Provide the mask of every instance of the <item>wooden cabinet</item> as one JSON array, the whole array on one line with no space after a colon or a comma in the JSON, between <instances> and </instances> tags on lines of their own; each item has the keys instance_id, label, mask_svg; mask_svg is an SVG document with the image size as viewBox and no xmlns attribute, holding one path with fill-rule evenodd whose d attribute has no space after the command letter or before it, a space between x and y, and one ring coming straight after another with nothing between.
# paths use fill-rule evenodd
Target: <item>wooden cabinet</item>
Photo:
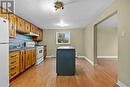
<instances>
[{"instance_id":1,"label":"wooden cabinet","mask_svg":"<svg viewBox=\"0 0 130 87\"><path fill-rule=\"evenodd\" d=\"M26 54L24 50L21 50L20 53L20 63L19 61L20 65L20 72L26 71L25 70L26 65L25 67L26 59Z\"/></svg>"},{"instance_id":2,"label":"wooden cabinet","mask_svg":"<svg viewBox=\"0 0 130 87\"><path fill-rule=\"evenodd\" d=\"M17 26L16 31L20 33L24 33L25 32L24 29L25 27L24 22L25 24L24 20L19 17L16 18L17 24Z\"/></svg>"},{"instance_id":3,"label":"wooden cabinet","mask_svg":"<svg viewBox=\"0 0 130 87\"><path fill-rule=\"evenodd\" d=\"M34 37L33 36L33 40L36 41L42 41L43 39L43 30L39 29L37 29L37 34L40 36Z\"/></svg>"},{"instance_id":4,"label":"wooden cabinet","mask_svg":"<svg viewBox=\"0 0 130 87\"><path fill-rule=\"evenodd\" d=\"M32 49L32 58L31 65L34 65L36 62L36 49Z\"/></svg>"},{"instance_id":5,"label":"wooden cabinet","mask_svg":"<svg viewBox=\"0 0 130 87\"><path fill-rule=\"evenodd\" d=\"M14 51L16 52L11 52L9 55L9 78L11 79L18 75L19 73L19 51Z\"/></svg>"},{"instance_id":6,"label":"wooden cabinet","mask_svg":"<svg viewBox=\"0 0 130 87\"><path fill-rule=\"evenodd\" d=\"M26 61L25 65L25 69L29 68L30 67L35 64L36 60L36 53L35 49L29 49L27 50L26 51L26 60L24 61Z\"/></svg>"},{"instance_id":7,"label":"wooden cabinet","mask_svg":"<svg viewBox=\"0 0 130 87\"><path fill-rule=\"evenodd\" d=\"M10 35L9 36L14 38L15 36L16 38L16 32L20 33L25 34L32 32L39 35L40 36L34 37L33 36L33 40L36 41L42 41L43 39L43 30L42 30L30 23L19 17L14 14L8 14L8 12L6 12L6 10L1 8L0 9L0 17L4 18L9 20L9 33ZM2 13L2 11L4 11L7 13Z\"/></svg>"},{"instance_id":8,"label":"wooden cabinet","mask_svg":"<svg viewBox=\"0 0 130 87\"><path fill-rule=\"evenodd\" d=\"M33 25L31 25L31 32L36 33L36 27Z\"/></svg>"},{"instance_id":9,"label":"wooden cabinet","mask_svg":"<svg viewBox=\"0 0 130 87\"><path fill-rule=\"evenodd\" d=\"M19 74L23 72L30 67L36 63L36 53L35 48L30 49L18 51L10 52L9 57L9 76L10 80L15 77Z\"/></svg>"},{"instance_id":10,"label":"wooden cabinet","mask_svg":"<svg viewBox=\"0 0 130 87\"><path fill-rule=\"evenodd\" d=\"M25 33L29 33L31 29L31 24L25 21L25 26L24 31Z\"/></svg>"},{"instance_id":11,"label":"wooden cabinet","mask_svg":"<svg viewBox=\"0 0 130 87\"><path fill-rule=\"evenodd\" d=\"M31 64L30 65L31 59L31 52L30 54L31 50L26 50L26 60L24 61L26 61L25 65L25 69L29 68Z\"/></svg>"},{"instance_id":12,"label":"wooden cabinet","mask_svg":"<svg viewBox=\"0 0 130 87\"><path fill-rule=\"evenodd\" d=\"M47 53L47 46L45 44L44 49L44 61L46 59Z\"/></svg>"},{"instance_id":13,"label":"wooden cabinet","mask_svg":"<svg viewBox=\"0 0 130 87\"><path fill-rule=\"evenodd\" d=\"M13 14L9 14L9 37L16 37L16 16Z\"/></svg>"},{"instance_id":14,"label":"wooden cabinet","mask_svg":"<svg viewBox=\"0 0 130 87\"><path fill-rule=\"evenodd\" d=\"M8 14L7 10L3 9L0 7L0 17L5 18L3 19L8 19ZM3 13L4 12L6 13Z\"/></svg>"}]
</instances>

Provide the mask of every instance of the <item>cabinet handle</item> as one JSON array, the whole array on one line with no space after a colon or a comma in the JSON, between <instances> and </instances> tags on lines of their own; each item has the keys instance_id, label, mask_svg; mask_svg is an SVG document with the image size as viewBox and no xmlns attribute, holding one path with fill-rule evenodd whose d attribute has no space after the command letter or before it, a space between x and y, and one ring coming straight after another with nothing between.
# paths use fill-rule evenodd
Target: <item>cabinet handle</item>
<instances>
[{"instance_id":1,"label":"cabinet handle","mask_svg":"<svg viewBox=\"0 0 130 87\"><path fill-rule=\"evenodd\" d=\"M12 75L11 73L11 76L15 75L16 73L15 71Z\"/></svg>"},{"instance_id":2,"label":"cabinet handle","mask_svg":"<svg viewBox=\"0 0 130 87\"><path fill-rule=\"evenodd\" d=\"M15 56L10 56L12 57L16 57L18 55L13 55Z\"/></svg>"},{"instance_id":3,"label":"cabinet handle","mask_svg":"<svg viewBox=\"0 0 130 87\"><path fill-rule=\"evenodd\" d=\"M16 63L16 61L12 61L14 62L11 62L11 64Z\"/></svg>"},{"instance_id":4,"label":"cabinet handle","mask_svg":"<svg viewBox=\"0 0 130 87\"><path fill-rule=\"evenodd\" d=\"M15 69L16 67L17 66L13 67L12 66L11 70Z\"/></svg>"}]
</instances>

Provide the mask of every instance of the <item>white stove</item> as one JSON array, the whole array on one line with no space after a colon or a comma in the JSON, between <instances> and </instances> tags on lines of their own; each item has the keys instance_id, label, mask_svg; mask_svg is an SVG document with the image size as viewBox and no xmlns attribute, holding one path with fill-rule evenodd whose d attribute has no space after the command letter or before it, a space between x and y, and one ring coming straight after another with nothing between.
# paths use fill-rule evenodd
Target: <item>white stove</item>
<instances>
[{"instance_id":1,"label":"white stove","mask_svg":"<svg viewBox=\"0 0 130 87\"><path fill-rule=\"evenodd\" d=\"M36 65L41 64L39 63L43 62L44 58L44 46L36 46Z\"/></svg>"}]
</instances>

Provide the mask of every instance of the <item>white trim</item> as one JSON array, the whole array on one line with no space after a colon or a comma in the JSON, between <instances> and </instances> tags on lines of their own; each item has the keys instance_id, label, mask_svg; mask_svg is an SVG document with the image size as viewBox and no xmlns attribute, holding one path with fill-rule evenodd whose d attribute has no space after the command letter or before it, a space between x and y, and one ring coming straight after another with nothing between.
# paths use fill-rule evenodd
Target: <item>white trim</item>
<instances>
[{"instance_id":1,"label":"white trim","mask_svg":"<svg viewBox=\"0 0 130 87\"><path fill-rule=\"evenodd\" d=\"M76 58L85 58L85 56L76 56Z\"/></svg>"},{"instance_id":2,"label":"white trim","mask_svg":"<svg viewBox=\"0 0 130 87\"><path fill-rule=\"evenodd\" d=\"M76 58L83 58L87 60L91 65L95 65L93 64L95 63L88 58L84 56L76 56ZM56 56L47 56L47 58L56 58Z\"/></svg>"},{"instance_id":3,"label":"white trim","mask_svg":"<svg viewBox=\"0 0 130 87\"><path fill-rule=\"evenodd\" d=\"M118 56L97 56L97 58L118 58Z\"/></svg>"},{"instance_id":4,"label":"white trim","mask_svg":"<svg viewBox=\"0 0 130 87\"><path fill-rule=\"evenodd\" d=\"M46 58L56 58L56 56L46 56ZM85 58L85 56L76 56L76 58Z\"/></svg>"},{"instance_id":5,"label":"white trim","mask_svg":"<svg viewBox=\"0 0 130 87\"><path fill-rule=\"evenodd\" d=\"M122 82L118 80L117 85L120 87L129 87L126 85Z\"/></svg>"},{"instance_id":6,"label":"white trim","mask_svg":"<svg viewBox=\"0 0 130 87\"><path fill-rule=\"evenodd\" d=\"M84 56L84 60L85 58L90 64L94 66L94 62L88 58Z\"/></svg>"}]
</instances>

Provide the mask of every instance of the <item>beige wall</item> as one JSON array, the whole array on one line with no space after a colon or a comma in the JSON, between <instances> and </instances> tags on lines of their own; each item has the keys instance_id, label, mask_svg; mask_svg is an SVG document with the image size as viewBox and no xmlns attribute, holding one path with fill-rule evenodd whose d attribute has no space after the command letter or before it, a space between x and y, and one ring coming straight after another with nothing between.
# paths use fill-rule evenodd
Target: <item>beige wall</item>
<instances>
[{"instance_id":1,"label":"beige wall","mask_svg":"<svg viewBox=\"0 0 130 87\"><path fill-rule=\"evenodd\" d=\"M98 27L97 30L97 56L118 56L118 39L117 32L118 34L117 29L118 28L110 27Z\"/></svg>"},{"instance_id":2,"label":"beige wall","mask_svg":"<svg viewBox=\"0 0 130 87\"><path fill-rule=\"evenodd\" d=\"M118 11L118 48L119 66L118 79L123 82L130 87L130 77L129 72L130 74L130 69L128 68L130 65L129 60L130 62L130 0L118 0L114 3L101 15L92 23L87 26L85 32L85 54L89 59L93 61L94 59L94 35L93 37L94 33L94 25L98 23L100 21L107 17L111 14L116 11ZM123 33L125 34L123 37Z\"/></svg>"},{"instance_id":3,"label":"beige wall","mask_svg":"<svg viewBox=\"0 0 130 87\"><path fill-rule=\"evenodd\" d=\"M50 29L45 29L44 32L44 38L43 42L39 43L42 44L46 44L47 46L47 55L50 56L56 56L56 50L57 46L61 46L60 45L56 45L56 32L70 32L70 45L75 47L77 52L77 55L80 56L84 56L84 29L63 29L57 30L59 29L54 29L48 30Z\"/></svg>"}]
</instances>

